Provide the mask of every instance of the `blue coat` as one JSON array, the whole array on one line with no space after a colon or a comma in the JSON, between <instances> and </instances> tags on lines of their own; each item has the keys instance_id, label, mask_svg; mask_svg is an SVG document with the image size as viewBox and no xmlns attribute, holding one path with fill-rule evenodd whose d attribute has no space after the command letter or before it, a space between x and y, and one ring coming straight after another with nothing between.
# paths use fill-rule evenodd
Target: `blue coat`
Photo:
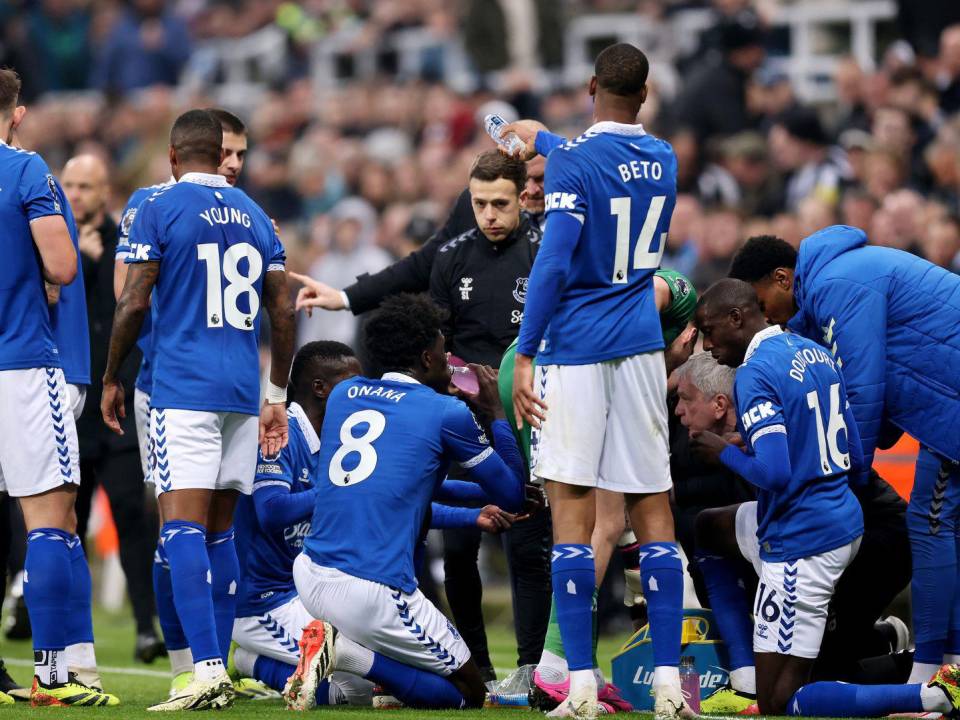
<instances>
[{"instance_id":1,"label":"blue coat","mask_svg":"<svg viewBox=\"0 0 960 720\"><path fill-rule=\"evenodd\" d=\"M867 246L867 235L858 228L836 225L821 230L802 241L795 271L794 295L799 311L789 322L790 329L827 346L840 362L851 407L858 423L867 468L888 423L916 438L922 444L954 461L960 461L960 277L908 253L890 248Z\"/></svg>"}]
</instances>

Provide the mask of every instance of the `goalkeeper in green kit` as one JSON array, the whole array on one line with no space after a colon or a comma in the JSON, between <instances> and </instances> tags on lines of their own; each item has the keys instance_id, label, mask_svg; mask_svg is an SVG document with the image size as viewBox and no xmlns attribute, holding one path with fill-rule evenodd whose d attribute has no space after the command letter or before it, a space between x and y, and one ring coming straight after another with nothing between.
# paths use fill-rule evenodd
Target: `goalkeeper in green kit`
<instances>
[{"instance_id":1,"label":"goalkeeper in green kit","mask_svg":"<svg viewBox=\"0 0 960 720\"><path fill-rule=\"evenodd\" d=\"M660 315L665 347L664 356L668 375L690 356L697 338L696 330L690 323L696 307L697 296L692 284L682 273L670 270L657 270L654 280L656 302ZM596 496L596 521L591 543L594 550L597 587L602 581L615 545L623 554L626 568L627 596L625 602L629 605L642 601L636 538L626 525L623 494L597 489ZM569 678L554 603L540 661L533 675L529 704L543 711L550 711L565 700L569 689ZM529 467L531 453L536 453L537 434L525 422L521 431L517 431L512 401L514 359L517 342L513 342L504 354L499 371L499 392L509 425L513 429ZM612 684L605 682L597 662L596 606L594 602L594 663L600 703L608 713L631 711L631 707Z\"/></svg>"}]
</instances>

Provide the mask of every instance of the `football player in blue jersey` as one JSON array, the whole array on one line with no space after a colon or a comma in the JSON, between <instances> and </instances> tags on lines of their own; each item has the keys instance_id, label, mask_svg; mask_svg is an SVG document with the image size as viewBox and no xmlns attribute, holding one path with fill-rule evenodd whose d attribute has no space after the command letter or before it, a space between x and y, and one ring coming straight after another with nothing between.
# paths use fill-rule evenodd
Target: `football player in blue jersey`
<instances>
[{"instance_id":1,"label":"football player in blue jersey","mask_svg":"<svg viewBox=\"0 0 960 720\"><path fill-rule=\"evenodd\" d=\"M25 116L26 108L18 104L20 81L15 71L0 68L0 184L4 198L0 206L0 222L4 229L4 260L0 269L0 372L0 489L19 499L28 535L24 577L24 595L31 621L35 659L35 672L31 697L33 705L117 705L117 698L85 685L69 672L65 648L73 643L92 642L88 566L76 531L75 498L80 479L77 434L44 285L68 286L78 274L78 257L65 214L69 212L60 189L40 155L11 147L13 132Z\"/></svg>"},{"instance_id":2,"label":"football player in blue jersey","mask_svg":"<svg viewBox=\"0 0 960 720\"><path fill-rule=\"evenodd\" d=\"M175 605L194 660L194 681L155 710L227 707L235 692L224 668L235 611L239 569L231 525L238 493L250 494L258 443L267 457L276 455L287 442L286 385L292 353L293 316L287 292L283 249L268 217L246 195L215 173L223 157L221 121L205 110L192 110L180 116L171 130L170 161L176 183L155 193L142 204L132 225L128 276L115 315L101 407L106 425L121 433L115 414L123 411L123 391L115 372L138 336L148 306L157 322L152 338L154 371L150 424L153 464L163 523L161 538L170 568ZM258 331L261 305L271 319L271 370L264 404L260 408Z\"/></svg>"},{"instance_id":3,"label":"football player in blue jersey","mask_svg":"<svg viewBox=\"0 0 960 720\"><path fill-rule=\"evenodd\" d=\"M859 436L846 396L843 380L830 354L809 340L767 324L752 288L741 280L725 279L712 286L699 302L695 318L704 346L720 364L738 368L733 391L739 432L745 443L745 452L709 431L691 432L692 449L719 461L757 487L758 584L753 637L758 705L762 714L783 714L792 695L808 680L823 637L830 600L839 577L855 556L863 531L862 511L849 483L865 480ZM716 604L709 562L700 562L712 603ZM741 612L731 617L740 622L750 613L743 593ZM717 612L718 622L732 615Z\"/></svg>"},{"instance_id":4,"label":"football player in blue jersey","mask_svg":"<svg viewBox=\"0 0 960 720\"><path fill-rule=\"evenodd\" d=\"M547 222L544 238L530 277L526 308L517 347L513 398L516 418L532 424L531 471L546 482L554 522L553 583L558 620L570 674L569 698L551 713L557 716L594 717L598 711L597 680L592 656L591 611L595 572L591 536L595 523L594 487L624 493L642 560L640 569L653 630L655 714L668 719L685 712L678 676L683 576L668 495L671 486L667 440L666 377L662 337L653 286L676 196L677 160L669 144L646 133L636 119L647 92L648 60L639 49L621 42L599 53L589 88L594 101L593 124L583 135L568 142L543 130L527 140L528 149L547 156L545 195Z\"/></svg>"},{"instance_id":5,"label":"football player in blue jersey","mask_svg":"<svg viewBox=\"0 0 960 720\"><path fill-rule=\"evenodd\" d=\"M270 688L281 691L299 660L299 645L303 628L313 620L297 594L293 578L293 564L309 531L316 500L316 464L320 449L320 433L329 394L338 383L361 374L361 367L349 346L330 341L316 341L301 347L293 361L290 389L293 400L288 407L289 442L276 459L259 458L252 496L240 498L234 523L243 577L232 636L236 647L232 650L230 671L237 691L250 690L253 697L265 697ZM436 502L431 504L431 524L435 527L475 527L495 533L510 526L512 518L492 504L481 508L449 507ZM334 673L329 682L321 682L315 693L317 706L343 702L370 706L372 683L347 673ZM483 500L474 484L445 480L439 494L452 499ZM464 493L472 489L471 497L464 498ZM422 559L419 552L415 557L418 564Z\"/></svg>"},{"instance_id":6,"label":"football player in blue jersey","mask_svg":"<svg viewBox=\"0 0 960 720\"><path fill-rule=\"evenodd\" d=\"M381 685L408 706L441 708L480 707L486 691L477 667L457 630L417 588L414 555L435 493L441 485L450 461L458 462L498 506L517 512L524 503L524 465L498 399L495 375L491 369L475 365L481 384L476 405L495 419L491 427L497 450L490 446L486 432L463 402L446 394L451 376L444 351L441 311L424 296L402 295L387 299L364 326L366 354L383 377L375 379L358 377L338 384L329 395L321 434L315 509L303 552L294 563L294 581L304 606L317 620L304 630L300 645L300 661L284 692L288 707L301 710L314 706L316 686L334 670L353 672Z\"/></svg>"},{"instance_id":7,"label":"football player in blue jersey","mask_svg":"<svg viewBox=\"0 0 960 720\"><path fill-rule=\"evenodd\" d=\"M919 440L921 446L907 513L907 525L913 559L912 608L916 647L910 683L927 681L943 663L960 663L960 603L953 601L960 587L960 436L960 277L917 256L897 249L867 246L867 235L858 228L831 225L803 240L799 253L785 241L768 235L750 239L734 258L730 274L752 284L770 321L783 324L829 349L841 366L863 442L866 461L871 464L876 447L890 447L904 431Z\"/></svg>"},{"instance_id":8,"label":"football player in blue jersey","mask_svg":"<svg viewBox=\"0 0 960 720\"><path fill-rule=\"evenodd\" d=\"M187 641L174 606L169 566L162 544L158 541L153 567L153 576L157 613L170 661L172 679L169 693L175 694L192 680L193 661ZM134 410L144 482L152 482L150 470L149 414L152 374L150 333L151 317L148 310L137 343L143 354L134 392ZM223 134L223 158L217 172L226 178L230 185L235 186L243 169L248 144L246 127L238 117L223 109L212 108L207 110L220 121ZM118 228L118 241L115 254L114 287L116 298L120 297L127 274L130 243L129 233L140 204L152 194L174 183L173 179L165 183L140 188L131 195L123 211ZM238 691L242 697L246 694L241 682Z\"/></svg>"},{"instance_id":9,"label":"football player in blue jersey","mask_svg":"<svg viewBox=\"0 0 960 720\"><path fill-rule=\"evenodd\" d=\"M745 452L711 432L691 433L692 450L723 464L758 487L757 534L759 545L759 584L753 610L757 694L760 713L841 717L877 717L896 712L935 712L953 715L960 711L960 667L946 664L926 684L888 685L857 685L828 681L806 685L827 621L827 608L838 579L856 553L863 530L862 512L849 484L864 482L866 470L858 427L846 395L844 378L831 353L812 341L767 324L753 288L743 281L725 278L706 291L698 306L695 320L705 347L719 363L738 368L734 388L738 430L746 445ZM700 562L712 603L723 605L714 611L724 637L737 634L736 628L723 630L726 621L743 622L751 612L744 592L717 594L709 563Z\"/></svg>"}]
</instances>

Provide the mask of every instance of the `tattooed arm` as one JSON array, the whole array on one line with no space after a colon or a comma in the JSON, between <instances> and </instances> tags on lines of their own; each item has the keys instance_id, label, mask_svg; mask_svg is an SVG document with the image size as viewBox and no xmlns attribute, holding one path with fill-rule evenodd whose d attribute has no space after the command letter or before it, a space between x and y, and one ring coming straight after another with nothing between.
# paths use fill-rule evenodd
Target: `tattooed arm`
<instances>
[{"instance_id":1,"label":"tattooed arm","mask_svg":"<svg viewBox=\"0 0 960 720\"><path fill-rule=\"evenodd\" d=\"M103 378L103 394L101 400L101 410L104 421L109 428L118 434L123 434L118 418L125 418L124 397L124 390L116 376L119 369L138 338L146 311L149 309L151 293L156 282L159 270L159 261L130 264L127 279L116 307L110 341L107 363Z\"/></svg>"},{"instance_id":2,"label":"tattooed arm","mask_svg":"<svg viewBox=\"0 0 960 720\"><path fill-rule=\"evenodd\" d=\"M264 306L269 316L271 324L270 340L271 356L270 383L279 388L287 388L290 368L294 350L295 323L293 310L287 284L286 272L282 270L274 270L266 273L263 286ZM259 441L265 456L272 456L286 445L288 436L286 408L284 403L272 403L268 400L261 409Z\"/></svg>"}]
</instances>

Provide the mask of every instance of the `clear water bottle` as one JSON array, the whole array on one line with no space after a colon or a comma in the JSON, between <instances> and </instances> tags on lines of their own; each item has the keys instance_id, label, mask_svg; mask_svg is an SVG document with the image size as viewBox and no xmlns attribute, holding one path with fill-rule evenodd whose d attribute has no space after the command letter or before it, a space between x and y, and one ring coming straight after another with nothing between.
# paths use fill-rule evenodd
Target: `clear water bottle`
<instances>
[{"instance_id":1,"label":"clear water bottle","mask_svg":"<svg viewBox=\"0 0 960 720\"><path fill-rule=\"evenodd\" d=\"M496 143L504 148L512 155L521 152L525 149L525 143L513 133L509 133L506 137L502 137L502 128L507 125L506 121L500 116L495 114L487 114L484 119L485 130Z\"/></svg>"},{"instance_id":2,"label":"clear water bottle","mask_svg":"<svg viewBox=\"0 0 960 720\"><path fill-rule=\"evenodd\" d=\"M694 664L694 658L690 656L682 656L679 671L682 694L689 709L695 714L699 714L701 709L700 704L701 700L700 687L700 677Z\"/></svg>"}]
</instances>

